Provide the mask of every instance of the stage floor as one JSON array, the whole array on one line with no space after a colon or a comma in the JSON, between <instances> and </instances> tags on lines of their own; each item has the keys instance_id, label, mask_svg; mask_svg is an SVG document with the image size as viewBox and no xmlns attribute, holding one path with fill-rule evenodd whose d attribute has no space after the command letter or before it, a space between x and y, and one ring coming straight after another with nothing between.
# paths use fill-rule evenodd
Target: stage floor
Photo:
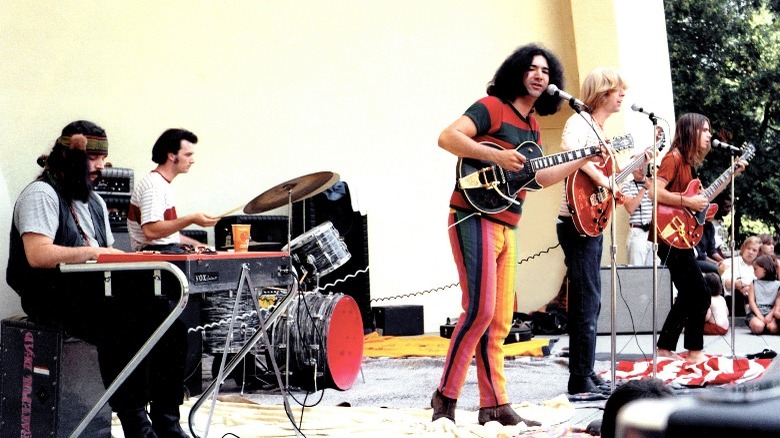
<instances>
[{"instance_id":1,"label":"stage floor","mask_svg":"<svg viewBox=\"0 0 780 438\"><path fill-rule=\"evenodd\" d=\"M305 392L292 390L287 396L291 414L306 436L361 436L376 435L378 427L391 436L497 436L503 432L507 436L519 436L528 431L521 427L487 431L476 423L478 394L473 364L458 404L457 426L451 427L430 423L430 397L438 382L443 364L443 357L379 358L364 357L360 374L349 390L327 389L307 396ZM508 390L514 406L520 411L543 420L543 430L551 436L568 432L570 427L583 427L593 420L601 418L604 400L570 401L566 397L568 335L553 336L535 336L533 340L546 339L550 340L550 354L543 357L521 356L507 359L505 366ZM241 387L231 378L222 386L219 402L213 418L210 435L221 436L226 431L243 436L295 436L295 431L283 408L284 398L278 388L259 389L248 386ZM705 336L705 354L742 357L768 349L780 352L780 336L751 334L739 319L735 333L734 349L731 345L731 332L723 336ZM617 361L652 359L653 334L621 335L615 337ZM611 335L598 335L596 371L609 370L612 341ZM210 400L199 409L196 423L202 432L210 406ZM209 384L211 356L204 355L204 387ZM183 409L186 418L191 401ZM678 352L682 352L682 339Z\"/></svg>"}]
</instances>

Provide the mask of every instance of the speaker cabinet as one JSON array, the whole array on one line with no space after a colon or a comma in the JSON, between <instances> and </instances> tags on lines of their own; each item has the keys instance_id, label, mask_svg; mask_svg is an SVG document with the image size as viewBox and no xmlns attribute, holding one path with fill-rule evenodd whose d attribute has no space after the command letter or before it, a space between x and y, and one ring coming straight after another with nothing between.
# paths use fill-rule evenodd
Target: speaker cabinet
<instances>
[{"instance_id":1,"label":"speaker cabinet","mask_svg":"<svg viewBox=\"0 0 780 438\"><path fill-rule=\"evenodd\" d=\"M616 333L622 334L649 333L653 332L653 268L642 266L617 266L616 296L617 305L616 320ZM601 278L601 308L596 329L598 334L611 334L611 288L612 280L611 267L602 267L600 272ZM658 266L657 297L657 330L659 331L671 307L672 299L672 286L670 274L667 268Z\"/></svg>"},{"instance_id":2,"label":"speaker cabinet","mask_svg":"<svg viewBox=\"0 0 780 438\"><path fill-rule=\"evenodd\" d=\"M419 305L396 305L394 306L379 306L373 307L373 311L377 331L381 331L383 336L407 336L422 335L424 332L424 321L423 306Z\"/></svg>"},{"instance_id":3,"label":"speaker cabinet","mask_svg":"<svg viewBox=\"0 0 780 438\"><path fill-rule=\"evenodd\" d=\"M68 437L105 391L100 375L95 347L80 340L64 339L62 331L32 323L22 316L2 320L0 327L2 342L2 378L0 382L0 437ZM82 436L110 438L111 434L111 410L106 403L84 431Z\"/></svg>"}]
</instances>

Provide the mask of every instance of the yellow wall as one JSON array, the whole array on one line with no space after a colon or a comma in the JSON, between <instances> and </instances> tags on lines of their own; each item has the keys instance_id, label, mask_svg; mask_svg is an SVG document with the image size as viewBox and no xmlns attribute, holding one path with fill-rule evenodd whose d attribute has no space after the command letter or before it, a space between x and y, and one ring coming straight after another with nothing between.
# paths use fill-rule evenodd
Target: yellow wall
<instances>
[{"instance_id":1,"label":"yellow wall","mask_svg":"<svg viewBox=\"0 0 780 438\"><path fill-rule=\"evenodd\" d=\"M578 96L579 79L596 65L611 64L634 70L638 84L658 80L654 72L669 65L664 53L650 53L636 65L621 65L631 38L615 25L617 12L634 22L630 29L646 28L665 46L662 4L657 0L629 8L621 1L599 0L378 1L328 0L197 2L180 0L119 2L52 1L7 3L0 17L0 223L8 230L13 202L23 187L39 172L34 159L49 150L60 129L71 120L86 118L105 127L111 144L110 159L116 166L134 168L137 179L151 169L150 147L166 127L186 127L200 136L194 168L174 181L180 214L198 210L217 214L241 205L280 182L323 169L340 173L369 219L371 294L375 299L442 287L457 281L446 233L447 202L453 183L455 158L436 146L437 134L479 97L501 61L518 45L539 41L561 57L566 70L567 90ZM558 244L553 225L560 197L560 185L529 195L520 234L520 258ZM522 310L537 308L557 292L563 272L560 249L521 265L518 292ZM433 331L459 308L459 290L447 289L381 304L424 304L427 331ZM555 153L569 109L565 108L558 115L542 118L546 151ZM3 283L0 300L3 316L19 312L18 297ZM8 232L0 233L0 266L5 266ZM623 119L615 116L606 129L616 134L624 132ZM671 102L671 91L654 98L665 105ZM635 8L653 13L636 18Z\"/></svg>"}]
</instances>

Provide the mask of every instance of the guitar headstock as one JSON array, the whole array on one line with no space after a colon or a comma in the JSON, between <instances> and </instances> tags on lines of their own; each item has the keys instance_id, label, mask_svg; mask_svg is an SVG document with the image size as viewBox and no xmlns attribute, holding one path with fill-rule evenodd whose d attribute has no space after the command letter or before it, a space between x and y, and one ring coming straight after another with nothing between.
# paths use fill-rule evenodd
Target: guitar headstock
<instances>
[{"instance_id":1,"label":"guitar headstock","mask_svg":"<svg viewBox=\"0 0 780 438\"><path fill-rule=\"evenodd\" d=\"M740 160L743 160L748 161L754 157L755 153L755 147L752 143L748 142L747 142L742 146L743 153L740 158Z\"/></svg>"},{"instance_id":2,"label":"guitar headstock","mask_svg":"<svg viewBox=\"0 0 780 438\"><path fill-rule=\"evenodd\" d=\"M633 137L630 133L621 136L615 137L608 142L613 151L617 152L634 147L634 142Z\"/></svg>"},{"instance_id":3,"label":"guitar headstock","mask_svg":"<svg viewBox=\"0 0 780 438\"><path fill-rule=\"evenodd\" d=\"M665 145L666 135L664 129L659 126L657 127L656 138L655 149L658 153L659 152L663 149Z\"/></svg>"}]
</instances>

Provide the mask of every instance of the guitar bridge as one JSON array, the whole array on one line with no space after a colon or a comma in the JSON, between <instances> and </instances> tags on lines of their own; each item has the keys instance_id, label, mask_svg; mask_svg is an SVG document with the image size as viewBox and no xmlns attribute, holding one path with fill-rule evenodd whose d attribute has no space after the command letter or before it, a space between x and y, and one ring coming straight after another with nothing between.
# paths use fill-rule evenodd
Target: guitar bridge
<instances>
[{"instance_id":1,"label":"guitar bridge","mask_svg":"<svg viewBox=\"0 0 780 438\"><path fill-rule=\"evenodd\" d=\"M669 242L677 241L678 239L688 247L694 247L687 238L686 225L680 218L675 216L671 219L666 227L662 230L660 230L660 236L665 240Z\"/></svg>"},{"instance_id":2,"label":"guitar bridge","mask_svg":"<svg viewBox=\"0 0 780 438\"><path fill-rule=\"evenodd\" d=\"M590 199L590 203L592 206L601 204L606 201L609 197L609 193L607 192L606 188L599 186L595 193L591 194Z\"/></svg>"},{"instance_id":3,"label":"guitar bridge","mask_svg":"<svg viewBox=\"0 0 780 438\"><path fill-rule=\"evenodd\" d=\"M498 177L494 166L483 168L461 178L458 181L458 187L461 189L475 189L480 188L489 189L494 188L499 184Z\"/></svg>"}]
</instances>

